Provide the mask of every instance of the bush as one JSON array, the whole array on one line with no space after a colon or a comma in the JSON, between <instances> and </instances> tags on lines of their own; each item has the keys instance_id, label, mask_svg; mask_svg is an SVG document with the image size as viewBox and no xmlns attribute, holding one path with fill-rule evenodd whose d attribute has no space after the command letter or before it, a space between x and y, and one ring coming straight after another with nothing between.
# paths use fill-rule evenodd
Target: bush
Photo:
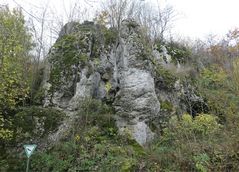
<instances>
[{"instance_id":1,"label":"bush","mask_svg":"<svg viewBox=\"0 0 239 172\"><path fill-rule=\"evenodd\" d=\"M170 112L174 109L172 108L174 108L172 103L167 100L165 101L160 101L160 109Z\"/></svg>"},{"instance_id":2,"label":"bush","mask_svg":"<svg viewBox=\"0 0 239 172\"><path fill-rule=\"evenodd\" d=\"M238 92L233 89L237 87L236 83L231 77L230 79L230 74L229 74L221 68L215 65L205 69L200 73L200 77L198 78L196 82L197 88L201 95L204 99L208 105L209 109L209 113L215 114L215 115L219 117L220 123L227 123L231 121L230 119L226 119L230 116L235 116L234 114L239 111L238 104L239 106L239 97L237 96Z\"/></svg>"},{"instance_id":3,"label":"bush","mask_svg":"<svg viewBox=\"0 0 239 172\"><path fill-rule=\"evenodd\" d=\"M15 138L17 142L22 141L26 139L41 138L48 135L50 133L55 131L62 122L65 116L66 115L62 112L58 110L50 108L46 108L36 107L33 106L28 108L23 108L15 115L13 123L14 129L14 138Z\"/></svg>"},{"instance_id":4,"label":"bush","mask_svg":"<svg viewBox=\"0 0 239 172\"><path fill-rule=\"evenodd\" d=\"M171 56L174 63L177 64L178 62L182 64L188 63L191 59L192 55L191 49L185 45L184 45L181 43L176 42L172 41L170 42L166 45L166 47L168 52Z\"/></svg>"},{"instance_id":5,"label":"bush","mask_svg":"<svg viewBox=\"0 0 239 172\"><path fill-rule=\"evenodd\" d=\"M193 119L191 115L185 114L180 118L173 116L169 122L168 127L164 129L164 133L162 137L153 147L151 151L151 156L155 157L154 161L161 165L161 170L182 171L207 171L209 168L211 158L208 152L213 144L214 140L221 130L221 125L217 121L217 117L212 115L206 114L202 114L197 116Z\"/></svg>"},{"instance_id":6,"label":"bush","mask_svg":"<svg viewBox=\"0 0 239 172\"><path fill-rule=\"evenodd\" d=\"M158 87L168 90L173 90L174 88L175 82L177 81L177 77L172 73L168 70L159 65L155 67L156 75L156 83L158 86Z\"/></svg>"},{"instance_id":7,"label":"bush","mask_svg":"<svg viewBox=\"0 0 239 172\"><path fill-rule=\"evenodd\" d=\"M112 107L106 104L99 100L88 98L86 98L82 103L80 109L82 110L78 113L78 117L79 115L81 125L85 126L89 125L100 125L102 128L107 127L105 128L110 127L117 128L115 125L115 121L112 114L114 113Z\"/></svg>"},{"instance_id":8,"label":"bush","mask_svg":"<svg viewBox=\"0 0 239 172\"><path fill-rule=\"evenodd\" d=\"M200 79L199 81L202 86L209 89L218 89L224 86L227 78L226 72L221 69L215 66L214 66L208 69L207 68L202 71L200 75Z\"/></svg>"},{"instance_id":9,"label":"bush","mask_svg":"<svg viewBox=\"0 0 239 172\"><path fill-rule=\"evenodd\" d=\"M197 116L193 119L191 115L187 114L184 114L181 119L179 119L175 116L170 119L169 123L169 127L165 129L164 134L164 139L169 140L174 139L172 140L183 139L193 139L191 140L206 139L210 136L220 131L220 124L218 124L216 116L205 114L201 114Z\"/></svg>"}]
</instances>

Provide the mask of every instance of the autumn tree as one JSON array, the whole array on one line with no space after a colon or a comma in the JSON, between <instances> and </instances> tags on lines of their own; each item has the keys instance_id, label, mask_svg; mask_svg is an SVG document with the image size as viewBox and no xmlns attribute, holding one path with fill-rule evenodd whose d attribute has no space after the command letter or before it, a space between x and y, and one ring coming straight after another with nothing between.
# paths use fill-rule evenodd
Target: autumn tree
<instances>
[{"instance_id":1,"label":"autumn tree","mask_svg":"<svg viewBox=\"0 0 239 172\"><path fill-rule=\"evenodd\" d=\"M31 68L30 53L32 46L31 40L31 36L25 26L24 18L22 13L20 9L15 9L12 11L7 7L1 7L0 10L0 125L2 129L0 131L0 139L9 136L8 131L3 129L7 123L7 122L12 115L12 111L19 105L23 105L28 96L29 90L29 83L31 78L30 73Z\"/></svg>"}]
</instances>

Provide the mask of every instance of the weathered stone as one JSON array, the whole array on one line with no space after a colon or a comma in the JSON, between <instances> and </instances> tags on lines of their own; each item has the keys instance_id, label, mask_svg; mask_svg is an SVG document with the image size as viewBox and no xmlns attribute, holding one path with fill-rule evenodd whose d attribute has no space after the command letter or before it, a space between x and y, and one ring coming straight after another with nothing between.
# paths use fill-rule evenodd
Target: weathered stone
<instances>
[{"instance_id":1,"label":"weathered stone","mask_svg":"<svg viewBox=\"0 0 239 172\"><path fill-rule=\"evenodd\" d=\"M125 119L123 118L118 117L117 120L117 125L119 129L120 134L124 135L129 133L139 144L144 145L146 143L150 142L153 138L155 134L153 133L144 121L140 121L137 119L132 120L129 122L125 121Z\"/></svg>"},{"instance_id":2,"label":"weathered stone","mask_svg":"<svg viewBox=\"0 0 239 172\"><path fill-rule=\"evenodd\" d=\"M121 117L121 122L118 123L118 127L121 129L124 125L132 131L132 135L140 144L144 144L151 139L153 136L152 132L146 124L145 121L149 120L149 119L159 115L160 105L155 92L154 80L149 69L149 68L143 59L137 57L142 51L142 45L134 46L138 44L137 43L135 37L138 37L138 27L137 25L133 27L129 28L131 21L123 21L121 31L120 43L116 50L116 55L117 77L119 90L116 95L114 105L117 115Z\"/></svg>"},{"instance_id":3,"label":"weathered stone","mask_svg":"<svg viewBox=\"0 0 239 172\"><path fill-rule=\"evenodd\" d=\"M139 144L143 145L152 140L155 134L151 130L147 124L152 120L162 118L160 111L160 105L159 101L168 101L172 104L174 109L182 107L180 97L184 95L182 86L178 80L176 83L171 83L173 89L169 90L164 89L158 85L155 79L155 63L166 65L171 62L171 56L167 54L166 48L164 46L161 53L155 49L150 52L150 46L143 43L139 25L133 21L127 20L122 22L116 44L104 46L100 37L94 35L100 35L100 30L91 23L86 23L94 30L83 27L88 32L82 32L78 29L82 27L76 23L68 23L61 32L59 39L64 35L71 34L73 31L81 40L77 50L81 56L86 56L84 63L78 61L69 68L71 74L70 78L63 75L67 71L62 71L61 79L62 83L57 90L51 90L52 86L49 80L51 70L52 64L48 65L44 82L46 93L45 106L57 106L74 112L81 107L81 104L85 98L95 98L104 101L111 102L116 112L116 122L120 132L124 132L126 129L130 132L132 136ZM60 132L52 135L54 141L58 138ZM101 43L98 47L94 47L96 42ZM61 126L60 130L64 129L68 127ZM71 91L72 95L65 93Z\"/></svg>"},{"instance_id":4,"label":"weathered stone","mask_svg":"<svg viewBox=\"0 0 239 172\"><path fill-rule=\"evenodd\" d=\"M75 71L79 71L72 76L72 81L61 85L61 89L52 93L52 96L46 96L47 98L51 97L51 101L46 98L45 105L49 105L51 103L55 106L72 110L75 110L79 108L81 103L84 99L89 97L96 98L103 100L109 98L113 100L113 105L116 111L116 115L122 118L120 123L124 123L132 131L132 135L140 144L144 144L148 141L153 138L153 134L145 122L155 116L159 115L160 105L155 92L154 79L152 75L147 61L139 57L144 50L144 47L141 43L137 41L140 36L139 27L134 21L124 21L121 28L118 46L114 47L106 55L106 51L102 51L99 59L93 61L89 60L87 63L91 66L86 66L80 69L74 69ZM68 23L61 32L60 36L76 32L74 26L78 25L75 23ZM75 85L73 97L69 97L69 99L64 98L64 90L68 90L74 83L73 81L77 81ZM93 40L87 35L85 35L87 44L92 44ZM106 86L106 81L108 85L107 85L114 94L108 93ZM92 52L86 52L89 57ZM51 86L48 83L48 89L49 91ZM62 81L66 80L63 76ZM121 128L121 124L117 127ZM81 37L85 37L82 34Z\"/></svg>"}]
</instances>

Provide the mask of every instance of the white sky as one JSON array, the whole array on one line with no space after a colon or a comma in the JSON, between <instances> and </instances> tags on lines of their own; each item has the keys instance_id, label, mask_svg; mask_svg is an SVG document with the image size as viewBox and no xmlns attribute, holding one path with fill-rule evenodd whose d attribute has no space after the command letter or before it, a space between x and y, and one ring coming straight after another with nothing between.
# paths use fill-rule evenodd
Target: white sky
<instances>
[{"instance_id":1,"label":"white sky","mask_svg":"<svg viewBox=\"0 0 239 172\"><path fill-rule=\"evenodd\" d=\"M174 24L172 34L176 34L177 36L188 37L193 39L198 38L204 39L208 34L214 34L222 36L226 34L229 30L239 26L239 0L158 0L164 3L172 5L179 15L177 20ZM74 0L49 0L51 8L56 11L64 17L65 15L65 11L70 8L70 2ZM31 5L41 6L48 0L15 0L15 1L23 6L27 10L32 10ZM96 10L96 7L100 0L84 0L86 1L95 2L95 8L90 6L86 4L86 8ZM0 4L10 4L12 7L14 4L14 0L7 0L0 0ZM144 0L149 2L158 1L156 0ZM79 4L83 2L83 0L78 0Z\"/></svg>"},{"instance_id":2,"label":"white sky","mask_svg":"<svg viewBox=\"0 0 239 172\"><path fill-rule=\"evenodd\" d=\"M202 38L210 34L224 35L230 30L236 28L234 27L239 27L239 0L165 0L174 6L179 13L183 16L175 23L175 27L174 31L180 34L188 36L192 38L198 37Z\"/></svg>"}]
</instances>

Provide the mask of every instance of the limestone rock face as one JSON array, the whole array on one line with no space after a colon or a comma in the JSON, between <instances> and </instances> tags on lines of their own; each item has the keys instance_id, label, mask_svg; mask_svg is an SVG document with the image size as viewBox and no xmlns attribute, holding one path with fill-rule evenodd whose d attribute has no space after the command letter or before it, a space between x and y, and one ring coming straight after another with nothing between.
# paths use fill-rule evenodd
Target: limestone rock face
<instances>
[{"instance_id":1,"label":"limestone rock face","mask_svg":"<svg viewBox=\"0 0 239 172\"><path fill-rule=\"evenodd\" d=\"M152 115L156 115L158 114L160 105L156 96L155 91L154 84L154 80L150 73L142 70L131 68L133 69L129 69L126 71L122 72L122 74L119 78L119 86L120 90L119 91L116 95L116 99L114 103L115 108L117 113L118 113L123 116L127 116L127 118L131 119L136 117L140 119L148 118L148 116Z\"/></svg>"},{"instance_id":2,"label":"limestone rock face","mask_svg":"<svg viewBox=\"0 0 239 172\"><path fill-rule=\"evenodd\" d=\"M118 122L118 126L123 132L124 128L129 129L134 137L140 144L144 144L153 138L153 134L145 122L159 115L160 108L160 104L157 98L155 91L154 79L150 70L149 61L145 60L140 57L140 53L142 53L143 45L140 45L136 38L141 36L137 34L139 28L137 26L133 27L129 27L126 20L122 25L121 36L119 41L120 43L116 50L116 55L115 53L117 64L116 63L117 70L117 77L119 90L116 95L114 103L115 110L119 118Z\"/></svg>"},{"instance_id":3,"label":"limestone rock face","mask_svg":"<svg viewBox=\"0 0 239 172\"><path fill-rule=\"evenodd\" d=\"M82 101L87 98L91 98L98 99L112 105L116 112L115 117L118 128L121 133L130 132L132 136L139 144L143 145L153 139L155 133L150 129L149 124L153 121L162 117L162 112L160 109L160 101L172 101L173 106L180 106L180 98L182 90L180 83L175 83L176 81L169 77L171 83L169 88L174 87L171 92L162 87L162 83L156 79L157 72L156 71L157 64L170 63L171 57L167 54L166 50L160 53L148 45L143 40L142 32L139 25L133 21L123 20L119 33L112 30L95 25L91 22L86 22L82 24L76 23L69 23L63 27L58 39L49 54L47 67L45 72L44 79L45 98L44 103L45 106L53 106L70 111L76 111L81 108ZM164 80L160 74L159 80ZM167 80L166 87L169 82Z\"/></svg>"},{"instance_id":4,"label":"limestone rock face","mask_svg":"<svg viewBox=\"0 0 239 172\"><path fill-rule=\"evenodd\" d=\"M86 64L82 65L77 62L70 65L68 71L63 70L59 73L60 77L60 85L56 85L58 89L53 89L52 74L45 80L45 87L47 91L45 102L45 106L51 105L70 110L77 110L84 99L89 97L104 100L110 97L112 100L112 104L115 109L116 113L117 124L122 134L126 128L131 132L133 137L141 144L143 144L152 139L154 134L147 125L146 122L154 118L159 115L160 108L160 104L157 98L155 91L154 79L150 67L150 60L144 60L141 56L144 50L144 45L140 41L140 36L139 26L132 21L124 21L118 36L118 41L114 43L116 44L106 45L111 48L106 48L105 44L101 43L102 39L97 33L97 27L88 23L84 25L80 26L75 23L69 23L63 27L59 37L58 42L65 38L69 38L69 35L73 35L82 41L77 43L83 47L74 47L80 55L85 53L87 60ZM51 68L48 72L53 73L55 68L56 63L52 60L49 60ZM81 27L83 26L86 31L77 30L77 27ZM92 51L98 51L97 57L92 57L92 54L97 53ZM110 85L110 90L107 90L106 85ZM61 50L55 49L56 54ZM66 73L70 73L70 76L66 77ZM96 42L100 43L96 48ZM53 58L56 56L53 52Z\"/></svg>"}]
</instances>

